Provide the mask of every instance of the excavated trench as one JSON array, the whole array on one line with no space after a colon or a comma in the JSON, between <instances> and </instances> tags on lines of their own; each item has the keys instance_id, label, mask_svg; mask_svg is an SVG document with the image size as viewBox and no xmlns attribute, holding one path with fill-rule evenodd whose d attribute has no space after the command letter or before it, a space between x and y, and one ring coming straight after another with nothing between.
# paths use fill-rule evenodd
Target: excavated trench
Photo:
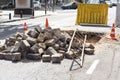
<instances>
[{"instance_id":1,"label":"excavated trench","mask_svg":"<svg viewBox=\"0 0 120 80\"><path fill-rule=\"evenodd\" d=\"M75 38L77 38L77 40L84 40L85 35L87 35L86 43L96 43L100 41L101 39L105 34L103 33L98 33L92 32L80 31L76 31ZM74 31L70 30L72 31L64 31L62 32L67 32L68 34L72 36Z\"/></svg>"}]
</instances>

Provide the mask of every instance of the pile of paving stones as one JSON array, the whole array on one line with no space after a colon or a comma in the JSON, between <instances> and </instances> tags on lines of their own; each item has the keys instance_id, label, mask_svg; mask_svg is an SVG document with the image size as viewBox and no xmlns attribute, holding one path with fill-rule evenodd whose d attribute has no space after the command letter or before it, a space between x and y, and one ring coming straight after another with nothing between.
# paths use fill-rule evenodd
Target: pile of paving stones
<instances>
[{"instance_id":1,"label":"pile of paving stones","mask_svg":"<svg viewBox=\"0 0 120 80\"><path fill-rule=\"evenodd\" d=\"M83 41L80 37L80 36L84 37L84 34L81 34L80 31L77 32L72 44L71 49L69 53L67 53L67 50L69 46L71 40L72 34L73 36L73 31L62 31L58 28L59 29L50 29L52 28L43 29L38 26L33 29L25 33L21 33L17 32L13 37L7 38L4 45L0 46L0 59L3 59L13 61L21 61L23 59L37 60L41 60L41 58L43 62L45 62L60 63L64 58L71 59L72 59L72 57L76 58L76 56L80 56L82 51L82 47ZM86 43L85 53L92 54L93 54L94 50L94 46L92 44Z\"/></svg>"}]
</instances>

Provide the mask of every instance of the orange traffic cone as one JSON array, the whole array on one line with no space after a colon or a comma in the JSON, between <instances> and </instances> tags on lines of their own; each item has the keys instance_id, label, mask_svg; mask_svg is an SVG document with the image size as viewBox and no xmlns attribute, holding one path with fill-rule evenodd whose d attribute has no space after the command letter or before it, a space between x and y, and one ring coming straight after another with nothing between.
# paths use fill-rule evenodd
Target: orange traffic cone
<instances>
[{"instance_id":1,"label":"orange traffic cone","mask_svg":"<svg viewBox=\"0 0 120 80\"><path fill-rule=\"evenodd\" d=\"M45 25L47 29L49 26L48 18L46 18L46 24Z\"/></svg>"},{"instance_id":2,"label":"orange traffic cone","mask_svg":"<svg viewBox=\"0 0 120 80\"><path fill-rule=\"evenodd\" d=\"M26 22L24 22L24 32L28 30Z\"/></svg>"},{"instance_id":3,"label":"orange traffic cone","mask_svg":"<svg viewBox=\"0 0 120 80\"><path fill-rule=\"evenodd\" d=\"M110 35L111 39L115 40L116 39L115 36L115 26L113 22L111 31Z\"/></svg>"}]
</instances>

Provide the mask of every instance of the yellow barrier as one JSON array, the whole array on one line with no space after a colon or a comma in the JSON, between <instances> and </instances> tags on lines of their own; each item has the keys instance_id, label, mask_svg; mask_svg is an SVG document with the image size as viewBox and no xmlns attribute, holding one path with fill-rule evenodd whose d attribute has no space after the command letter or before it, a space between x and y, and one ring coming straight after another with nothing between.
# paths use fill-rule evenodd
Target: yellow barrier
<instances>
[{"instance_id":1,"label":"yellow barrier","mask_svg":"<svg viewBox=\"0 0 120 80\"><path fill-rule=\"evenodd\" d=\"M77 26L79 23L80 25L83 24L97 24L95 25L99 24L97 25L102 25L106 26L107 25L108 11L108 5L106 4L78 4L77 17L76 22Z\"/></svg>"}]
</instances>

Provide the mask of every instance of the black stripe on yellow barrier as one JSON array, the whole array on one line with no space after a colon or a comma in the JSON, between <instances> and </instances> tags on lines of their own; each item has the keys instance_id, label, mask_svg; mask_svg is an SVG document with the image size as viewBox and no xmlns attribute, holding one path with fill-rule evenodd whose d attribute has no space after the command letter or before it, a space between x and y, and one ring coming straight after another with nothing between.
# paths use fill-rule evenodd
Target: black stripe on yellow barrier
<instances>
[{"instance_id":1,"label":"black stripe on yellow barrier","mask_svg":"<svg viewBox=\"0 0 120 80\"><path fill-rule=\"evenodd\" d=\"M77 14L76 23L77 25L82 24L97 24L106 26L107 25L108 11L108 5L106 4L79 4L78 7Z\"/></svg>"}]
</instances>

